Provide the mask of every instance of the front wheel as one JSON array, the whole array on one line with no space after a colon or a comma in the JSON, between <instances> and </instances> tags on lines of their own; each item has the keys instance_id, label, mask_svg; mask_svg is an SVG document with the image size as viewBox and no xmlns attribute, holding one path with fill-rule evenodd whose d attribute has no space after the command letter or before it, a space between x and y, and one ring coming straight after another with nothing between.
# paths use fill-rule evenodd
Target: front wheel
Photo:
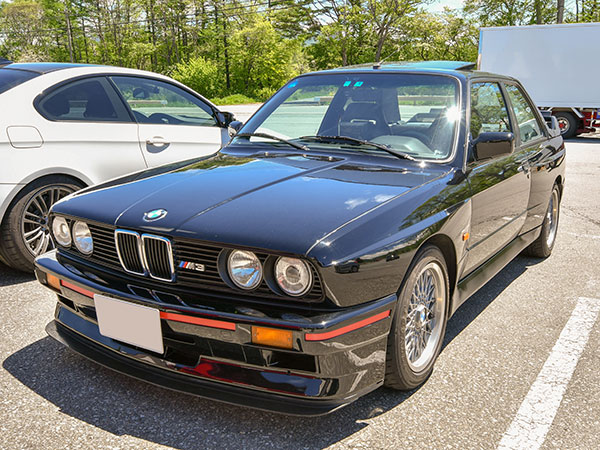
<instances>
[{"instance_id":1,"label":"front wheel","mask_svg":"<svg viewBox=\"0 0 600 450\"><path fill-rule=\"evenodd\" d=\"M16 269L31 272L34 266L33 262L35 257L53 248L53 243L51 239L48 224L48 214L51 207L57 201L83 187L81 184L65 176L50 176L38 180L23 188L11 205L5 215L0 228L0 254L6 263Z\"/></svg>"},{"instance_id":2,"label":"front wheel","mask_svg":"<svg viewBox=\"0 0 600 450\"><path fill-rule=\"evenodd\" d=\"M437 247L429 246L422 250L413 264L400 291L396 310L388 340L385 385L392 388L404 390L412 389L423 383L431 373L436 359L439 354L445 333L449 291L448 273L444 257Z\"/></svg>"}]
</instances>

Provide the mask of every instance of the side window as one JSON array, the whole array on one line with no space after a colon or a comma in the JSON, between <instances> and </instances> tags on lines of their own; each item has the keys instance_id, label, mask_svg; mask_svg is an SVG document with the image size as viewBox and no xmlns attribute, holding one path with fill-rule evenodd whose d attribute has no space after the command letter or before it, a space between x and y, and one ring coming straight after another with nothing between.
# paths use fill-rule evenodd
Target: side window
<instances>
[{"instance_id":1,"label":"side window","mask_svg":"<svg viewBox=\"0 0 600 450\"><path fill-rule=\"evenodd\" d=\"M53 90L38 103L38 111L49 120L65 121L114 122L131 122L129 115L114 91L103 77L96 77L77 80Z\"/></svg>"},{"instance_id":2,"label":"side window","mask_svg":"<svg viewBox=\"0 0 600 450\"><path fill-rule=\"evenodd\" d=\"M521 143L527 143L544 135L539 124L533 112L533 107L528 101L518 87L514 85L505 85L505 87L513 109L519 129Z\"/></svg>"},{"instance_id":3,"label":"side window","mask_svg":"<svg viewBox=\"0 0 600 450\"><path fill-rule=\"evenodd\" d=\"M139 123L202 126L219 126L213 115L213 111L208 105L186 91L169 83L151 79L124 76L120 77L116 76L111 78L133 112L135 118Z\"/></svg>"},{"instance_id":4,"label":"side window","mask_svg":"<svg viewBox=\"0 0 600 450\"><path fill-rule=\"evenodd\" d=\"M511 132L509 117L505 103L498 83L488 82L481 82L479 83L473 83L471 89L471 108L470 129L472 137L475 138L482 132Z\"/></svg>"}]
</instances>

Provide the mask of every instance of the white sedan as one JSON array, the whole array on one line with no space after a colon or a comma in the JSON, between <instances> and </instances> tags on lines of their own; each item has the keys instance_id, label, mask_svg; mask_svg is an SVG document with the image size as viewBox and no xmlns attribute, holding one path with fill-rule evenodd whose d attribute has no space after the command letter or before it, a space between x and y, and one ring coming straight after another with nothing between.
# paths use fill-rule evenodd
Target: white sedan
<instances>
[{"instance_id":1,"label":"white sedan","mask_svg":"<svg viewBox=\"0 0 600 450\"><path fill-rule=\"evenodd\" d=\"M180 83L161 75L144 71L114 67L55 63L9 63L0 61L0 213L0 260L18 269L31 271L34 257L53 247L47 228L47 212L54 202L80 188L131 172L172 162L214 153L229 140L229 125L237 126L232 114L219 111L212 103Z\"/></svg>"}]
</instances>

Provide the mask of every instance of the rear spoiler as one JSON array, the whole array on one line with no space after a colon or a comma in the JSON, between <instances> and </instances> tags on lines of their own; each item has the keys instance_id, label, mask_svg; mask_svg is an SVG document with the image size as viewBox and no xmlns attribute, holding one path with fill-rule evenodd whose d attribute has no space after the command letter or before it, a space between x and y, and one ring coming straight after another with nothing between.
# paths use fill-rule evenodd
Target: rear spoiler
<instances>
[{"instance_id":1,"label":"rear spoiler","mask_svg":"<svg viewBox=\"0 0 600 450\"><path fill-rule=\"evenodd\" d=\"M6 59L0 58L0 67L3 67L12 63L13 62Z\"/></svg>"}]
</instances>

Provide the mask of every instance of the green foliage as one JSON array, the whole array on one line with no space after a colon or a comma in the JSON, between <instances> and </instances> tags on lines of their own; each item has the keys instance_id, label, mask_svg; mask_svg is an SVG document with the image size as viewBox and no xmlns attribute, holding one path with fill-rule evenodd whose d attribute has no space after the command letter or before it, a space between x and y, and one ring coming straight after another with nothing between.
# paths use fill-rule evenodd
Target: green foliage
<instances>
[{"instance_id":1,"label":"green foliage","mask_svg":"<svg viewBox=\"0 0 600 450\"><path fill-rule=\"evenodd\" d=\"M223 80L218 68L214 62L205 60L203 57L199 56L193 58L186 62L178 63L171 74L173 78L188 86L197 92L207 97L215 97L224 93L223 86Z\"/></svg>"},{"instance_id":2,"label":"green foliage","mask_svg":"<svg viewBox=\"0 0 600 450\"><path fill-rule=\"evenodd\" d=\"M259 103L259 101L255 99L246 96L242 94L234 94L221 98L212 98L211 100L214 104L219 105L247 104L254 103Z\"/></svg>"},{"instance_id":3,"label":"green foliage","mask_svg":"<svg viewBox=\"0 0 600 450\"><path fill-rule=\"evenodd\" d=\"M425 7L433 0L280 0L269 2L255 0L0 0L0 56L17 61L65 61L126 66L169 74L206 96L223 100L232 94L241 93L248 99L265 100L290 78L307 71L385 60L430 60L439 59L476 61L478 30L481 25L513 25L556 22L557 3L540 0L465 0L463 9L433 13ZM600 14L597 1L578 2L578 11L570 3L565 13L565 21L600 21Z\"/></svg>"}]
</instances>

